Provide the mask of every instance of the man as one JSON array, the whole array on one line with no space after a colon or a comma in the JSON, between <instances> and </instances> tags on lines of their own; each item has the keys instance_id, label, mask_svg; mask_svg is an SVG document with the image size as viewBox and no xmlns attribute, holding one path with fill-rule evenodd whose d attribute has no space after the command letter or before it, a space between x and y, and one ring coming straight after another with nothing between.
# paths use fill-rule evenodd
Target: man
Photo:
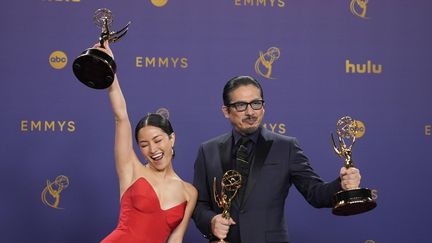
<instances>
[{"instance_id":1,"label":"man","mask_svg":"<svg viewBox=\"0 0 432 243\"><path fill-rule=\"evenodd\" d=\"M193 218L200 231L211 241L221 239L234 243L289 242L287 228L284 216L284 205L289 189L293 183L309 203L315 207L331 207L333 194L343 189L357 188L360 183L360 172L355 168L346 169L342 167L339 178L329 183L325 183L313 170L295 138L273 133L261 127L261 123L264 115L264 101L262 87L254 78L247 76L239 76L228 81L223 90L223 114L232 123L233 131L205 142L200 146L197 158L195 163L194 186L198 189L199 195ZM220 183L223 173L232 169L239 171L243 178L242 185L232 202L229 219L222 218L222 210L218 207L213 195L213 179L217 178L217 187L220 191ZM239 151L241 147L244 156L239 160Z\"/></svg>"}]
</instances>

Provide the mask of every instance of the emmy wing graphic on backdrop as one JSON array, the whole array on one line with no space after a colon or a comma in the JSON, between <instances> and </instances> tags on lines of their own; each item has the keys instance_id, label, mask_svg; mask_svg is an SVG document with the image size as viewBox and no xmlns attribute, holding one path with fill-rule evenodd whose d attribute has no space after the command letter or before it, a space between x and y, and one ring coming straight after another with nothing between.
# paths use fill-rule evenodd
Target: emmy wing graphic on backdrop
<instances>
[{"instance_id":1,"label":"emmy wing graphic on backdrop","mask_svg":"<svg viewBox=\"0 0 432 243\"><path fill-rule=\"evenodd\" d=\"M108 88L114 80L114 76L116 72L116 64L112 57L102 51L95 48L89 48L83 52L73 61L73 72L79 81L91 88L100 89ZM105 8L103 8L96 11L93 17L95 24L102 29L99 39L100 45L104 49L104 41L116 42L126 35L130 22L123 28L116 32L112 32L108 29L112 26L113 18L111 11Z\"/></svg>"},{"instance_id":2,"label":"emmy wing graphic on backdrop","mask_svg":"<svg viewBox=\"0 0 432 243\"><path fill-rule=\"evenodd\" d=\"M376 202L371 190L366 188L357 188L337 192L334 196L335 204L332 210L333 214L345 216L358 214L369 211L376 207ZM333 133L331 135L332 142L334 150L338 156L344 159L344 164L345 168L354 167L352 156L352 148L356 140L356 134L359 130L357 122L347 115L338 120L337 127L338 141L339 145L337 146L334 140Z\"/></svg>"},{"instance_id":3,"label":"emmy wing graphic on backdrop","mask_svg":"<svg viewBox=\"0 0 432 243\"><path fill-rule=\"evenodd\" d=\"M356 16L364 19L368 19L368 17L366 16L368 0L351 0L350 6L350 10L352 14Z\"/></svg>"},{"instance_id":4,"label":"emmy wing graphic on backdrop","mask_svg":"<svg viewBox=\"0 0 432 243\"><path fill-rule=\"evenodd\" d=\"M263 77L270 79L274 79L272 76L272 66L275 61L279 59L280 55L280 51L279 48L275 47L270 47L264 54L261 50L259 53L259 58L256 60L255 65L255 70L257 74Z\"/></svg>"},{"instance_id":5,"label":"emmy wing graphic on backdrop","mask_svg":"<svg viewBox=\"0 0 432 243\"><path fill-rule=\"evenodd\" d=\"M69 186L69 181L68 177L63 175L59 175L56 178L52 183L50 180L47 180L47 184L41 194L41 199L44 204L50 207L57 209L64 209L59 207L60 200L60 196L61 192Z\"/></svg>"}]
</instances>

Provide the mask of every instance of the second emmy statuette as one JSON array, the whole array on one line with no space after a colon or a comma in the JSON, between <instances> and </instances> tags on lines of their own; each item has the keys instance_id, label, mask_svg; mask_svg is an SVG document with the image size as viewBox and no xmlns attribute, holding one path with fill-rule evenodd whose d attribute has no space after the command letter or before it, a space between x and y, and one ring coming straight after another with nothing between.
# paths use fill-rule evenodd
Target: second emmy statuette
<instances>
[{"instance_id":1,"label":"second emmy statuette","mask_svg":"<svg viewBox=\"0 0 432 243\"><path fill-rule=\"evenodd\" d=\"M81 53L73 62L73 71L78 80L90 88L99 89L104 89L109 87L113 82L117 67L113 58L104 52L96 48L89 48ZM117 32L113 32L108 29L112 26L113 18L110 9L102 8L95 11L93 18L95 24L102 29L99 40L101 48L104 48L104 41L115 42L122 38L127 33L130 22L123 28Z\"/></svg>"},{"instance_id":2,"label":"second emmy statuette","mask_svg":"<svg viewBox=\"0 0 432 243\"><path fill-rule=\"evenodd\" d=\"M376 207L375 195L372 195L372 190L365 188L356 188L354 189L345 190L337 192L334 196L335 204L332 210L333 214L345 216L358 214L369 211ZM346 168L354 167L352 156L352 148L356 140L356 135L359 129L357 122L347 115L337 121L338 147L336 144L332 133L331 136L334 150L339 157L343 158L345 162L344 164Z\"/></svg>"},{"instance_id":3,"label":"second emmy statuette","mask_svg":"<svg viewBox=\"0 0 432 243\"><path fill-rule=\"evenodd\" d=\"M217 195L216 178L214 178L213 190L214 194L214 198L219 208L223 208L222 217L228 220L230 217L230 209L232 200L236 195L238 190L241 186L242 182L242 177L240 173L234 170L228 170L223 174L221 182L221 191L220 195L221 196ZM220 241L212 241L212 243L229 243L223 239L218 240Z\"/></svg>"}]
</instances>

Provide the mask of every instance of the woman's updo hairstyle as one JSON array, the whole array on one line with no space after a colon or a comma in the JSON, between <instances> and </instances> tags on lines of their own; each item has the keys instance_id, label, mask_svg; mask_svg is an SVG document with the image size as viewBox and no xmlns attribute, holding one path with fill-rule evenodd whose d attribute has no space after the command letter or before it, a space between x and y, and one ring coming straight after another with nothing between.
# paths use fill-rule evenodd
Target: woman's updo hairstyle
<instances>
[{"instance_id":1,"label":"woman's updo hairstyle","mask_svg":"<svg viewBox=\"0 0 432 243\"><path fill-rule=\"evenodd\" d=\"M170 122L166 117L161 114L155 113L150 113L141 119L136 126L135 131L135 137L137 144L138 142L138 134L140 129L145 127L148 126L152 126L157 127L161 129L167 134L170 136L174 131Z\"/></svg>"}]
</instances>

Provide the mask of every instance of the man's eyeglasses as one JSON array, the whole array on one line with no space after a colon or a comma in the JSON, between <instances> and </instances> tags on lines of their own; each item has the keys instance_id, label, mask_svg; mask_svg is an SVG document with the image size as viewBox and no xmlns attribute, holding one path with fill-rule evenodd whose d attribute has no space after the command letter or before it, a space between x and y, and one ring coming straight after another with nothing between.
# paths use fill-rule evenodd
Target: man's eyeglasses
<instances>
[{"instance_id":1,"label":"man's eyeglasses","mask_svg":"<svg viewBox=\"0 0 432 243\"><path fill-rule=\"evenodd\" d=\"M253 110L259 110L263 107L264 103L264 100L255 100L248 103L249 102L238 102L232 103L227 105L227 107L234 107L237 112L241 112L246 110L248 105L250 105Z\"/></svg>"}]
</instances>

